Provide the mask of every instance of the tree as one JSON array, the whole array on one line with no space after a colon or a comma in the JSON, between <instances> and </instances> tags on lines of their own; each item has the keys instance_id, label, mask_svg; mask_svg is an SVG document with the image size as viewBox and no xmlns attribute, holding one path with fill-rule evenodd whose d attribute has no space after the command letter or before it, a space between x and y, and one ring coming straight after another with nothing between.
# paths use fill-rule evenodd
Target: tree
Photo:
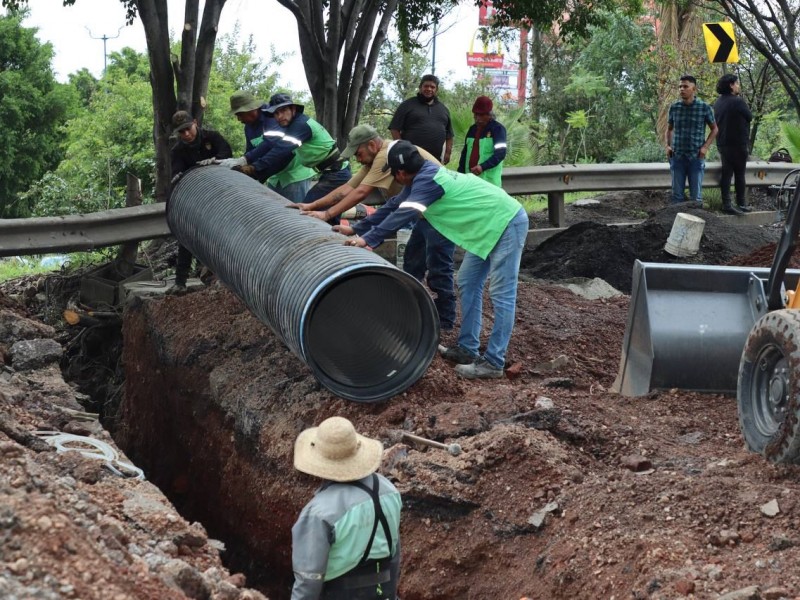
<instances>
[{"instance_id":1,"label":"tree","mask_svg":"<svg viewBox=\"0 0 800 600\"><path fill-rule=\"evenodd\" d=\"M317 0L277 0L280 4L290 10L297 20L301 53L307 80L314 104L316 117L341 144L350 130L357 122L376 68L381 47L386 39L389 26L399 0L332 0L328 3Z\"/></svg>"},{"instance_id":2,"label":"tree","mask_svg":"<svg viewBox=\"0 0 800 600\"><path fill-rule=\"evenodd\" d=\"M797 52L800 44L800 7L796 0L713 0L708 5L724 14L741 30L752 45L771 65L789 97L797 115L800 116L800 57Z\"/></svg>"},{"instance_id":3,"label":"tree","mask_svg":"<svg viewBox=\"0 0 800 600\"><path fill-rule=\"evenodd\" d=\"M155 198L160 201L165 201L169 191L171 177L169 157L169 138L171 134L171 117L177 109L189 110L201 121L202 117L220 14L226 0L205 0L203 14L198 30L199 10L199 0L185 0L184 22L182 27L181 54L176 56L171 52L167 0L120 0L125 11L128 24L132 24L138 15L143 25L148 49L154 118L153 136L156 150L156 183ZM28 0L0 0L1 5L17 12ZM76 0L62 0L65 6L73 5Z\"/></svg>"},{"instance_id":4,"label":"tree","mask_svg":"<svg viewBox=\"0 0 800 600\"><path fill-rule=\"evenodd\" d=\"M66 120L70 110L79 104L77 96L70 93L68 87L57 83L51 67L53 52L52 45L39 43L35 35L37 29L21 27L23 14L0 16L0 107L0 124L4 139L0 147L0 218L28 216L27 207L20 202L19 195L46 171L57 164L62 154L58 133Z\"/></svg>"}]
</instances>

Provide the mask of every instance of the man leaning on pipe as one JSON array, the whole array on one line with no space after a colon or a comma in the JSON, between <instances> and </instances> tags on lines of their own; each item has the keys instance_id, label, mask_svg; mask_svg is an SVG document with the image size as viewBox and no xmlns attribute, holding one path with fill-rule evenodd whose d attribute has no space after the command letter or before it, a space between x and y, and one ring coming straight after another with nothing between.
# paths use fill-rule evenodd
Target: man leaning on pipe
<instances>
[{"instance_id":1,"label":"man leaning on pipe","mask_svg":"<svg viewBox=\"0 0 800 600\"><path fill-rule=\"evenodd\" d=\"M276 139L274 144L270 150L250 163L247 156L220 162L224 166L238 169L260 181L264 181L283 170L293 159L296 155L302 165L312 168L319 174L318 182L305 194L304 202L312 202L344 184L350 179L351 173L348 162L340 157L335 141L320 123L304 114L304 106L293 102L288 94L275 94L270 100L269 104L264 110L275 118L279 125L284 128L283 135Z\"/></svg>"},{"instance_id":2,"label":"man leaning on pipe","mask_svg":"<svg viewBox=\"0 0 800 600\"><path fill-rule=\"evenodd\" d=\"M455 370L460 376L471 379L503 377L506 353L514 325L519 266L528 231L528 217L523 207L502 189L472 174L459 173L425 160L410 142L400 140L393 143L389 150L386 167L404 187L402 192L365 219L351 227L335 226L335 230L347 235L359 234L345 244L373 249L413 218L426 219L432 227L466 251L457 278L462 310L462 321L457 346L442 349L443 358L457 363ZM484 354L480 353L483 292L487 278L491 278L489 293L494 309L494 323Z\"/></svg>"}]
</instances>

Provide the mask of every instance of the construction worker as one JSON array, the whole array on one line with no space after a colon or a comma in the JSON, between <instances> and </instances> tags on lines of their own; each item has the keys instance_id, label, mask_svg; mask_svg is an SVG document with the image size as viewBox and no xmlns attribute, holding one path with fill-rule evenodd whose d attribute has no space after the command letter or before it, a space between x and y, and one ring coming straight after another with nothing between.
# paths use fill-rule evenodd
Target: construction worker
<instances>
[{"instance_id":1,"label":"construction worker","mask_svg":"<svg viewBox=\"0 0 800 600\"><path fill-rule=\"evenodd\" d=\"M172 125L173 131L179 137L176 143L171 149L171 165L174 182L184 172L196 165L229 158L233 155L231 147L222 135L215 131L199 127L198 123L191 114L185 111L177 111L172 118ZM191 253L182 245L178 244L175 279L174 285L168 289L167 293L180 295L187 291L186 285L193 258Z\"/></svg>"},{"instance_id":2,"label":"construction worker","mask_svg":"<svg viewBox=\"0 0 800 600\"><path fill-rule=\"evenodd\" d=\"M494 118L492 100L486 96L479 96L475 101L472 108L475 123L469 128L459 161L458 172L465 173L470 172L501 188L501 183L503 164L507 151L506 128Z\"/></svg>"},{"instance_id":3,"label":"construction worker","mask_svg":"<svg viewBox=\"0 0 800 600\"><path fill-rule=\"evenodd\" d=\"M383 201L401 192L402 186L385 170L389 141L382 138L374 128L366 124L355 126L349 133L347 146L340 156L345 159L355 156L363 167L346 183L314 202L298 205L302 213L333 223L338 223L337 217L360 202L372 193L379 192ZM442 242L429 246L423 273L408 272L419 279L424 279L427 272L427 284L435 295L434 301L439 316L440 326L444 331L453 329L456 317L456 298L454 288L454 269L453 256L456 245L442 237ZM417 148L424 159L439 164L438 160L425 150ZM411 263L404 260L403 267Z\"/></svg>"},{"instance_id":4,"label":"construction worker","mask_svg":"<svg viewBox=\"0 0 800 600\"><path fill-rule=\"evenodd\" d=\"M225 166L236 167L250 175L255 175L255 169L247 166L257 160L271 150L277 140L283 138L283 130L271 114L266 111L268 104L262 102L246 91L237 91L230 98L230 112L243 124L246 143L246 152L243 157L220 162ZM314 174L313 170L302 165L297 157L293 156L291 161L281 170L268 179L268 187L292 202L302 202L311 187Z\"/></svg>"},{"instance_id":5,"label":"construction worker","mask_svg":"<svg viewBox=\"0 0 800 600\"><path fill-rule=\"evenodd\" d=\"M321 124L304 114L304 106L293 102L288 94L274 94L264 112L273 116L284 130L283 134L268 151L251 162L246 156L229 163L221 163L234 169L238 168L262 181L278 173L287 166L296 155L301 165L314 169L319 175L318 182L305 194L304 202L310 202L323 196L350 180L351 173L348 162L341 159L334 140Z\"/></svg>"},{"instance_id":6,"label":"construction worker","mask_svg":"<svg viewBox=\"0 0 800 600\"><path fill-rule=\"evenodd\" d=\"M382 459L383 447L381 442L358 434L350 421L341 417L332 417L298 435L294 448L294 465L297 470L324 480L311 501L304 507L292 529L292 562L295 579L291 600L396 600L400 568L399 522L402 502L399 492L386 478L376 473Z\"/></svg>"},{"instance_id":7,"label":"construction worker","mask_svg":"<svg viewBox=\"0 0 800 600\"><path fill-rule=\"evenodd\" d=\"M528 217L523 207L503 190L472 174L461 174L423 159L417 149L408 142L402 140L393 143L388 153L386 168L391 170L396 180L405 187L403 191L370 216L350 227L337 226L333 228L346 235L361 234L346 244L374 249L396 230L415 217L424 219L443 235L466 250L458 275L462 322L457 346L442 349L443 358L456 363L456 373L465 378L503 378L506 353L514 323L519 266L528 231ZM479 352L482 315L483 291L488 276L491 280L489 293L494 309L494 322L484 355Z\"/></svg>"}]
</instances>

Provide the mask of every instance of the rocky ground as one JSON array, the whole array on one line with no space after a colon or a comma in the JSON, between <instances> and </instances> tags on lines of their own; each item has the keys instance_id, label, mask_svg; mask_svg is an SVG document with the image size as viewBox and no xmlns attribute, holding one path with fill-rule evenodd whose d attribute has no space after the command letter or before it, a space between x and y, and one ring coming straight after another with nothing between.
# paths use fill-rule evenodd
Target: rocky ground
<instances>
[{"instance_id":1,"label":"rocky ground","mask_svg":"<svg viewBox=\"0 0 800 600\"><path fill-rule=\"evenodd\" d=\"M517 598L551 599L800 598L800 468L773 465L744 449L733 396L664 391L629 399L609 391L618 370L629 297L612 289L629 291L632 260L671 261L662 251L677 208L667 207L661 192L605 195L598 206L567 208L568 230L525 252L507 379L472 383L456 378L450 365L437 357L423 378L402 395L382 404L364 405L337 399L318 385L305 367L219 283L183 297L135 302L126 309L120 366L125 374L123 401L111 413L90 400L62 378L56 365L66 338L62 331L37 323L36 282L12 283L0 305L0 458L0 598L201 598L290 597L289 527L315 485L291 469L291 446L298 431L336 413L352 419L361 431L386 442L383 472L394 479L404 496L402 600ZM689 209L707 220L700 253L687 262L768 266L779 227L756 227L701 209ZM147 482L118 476L94 458L51 450L37 429L93 436L121 449L146 474ZM461 455L399 442L399 430L462 446ZM87 412L107 412L113 440ZM635 218L648 221L624 228L606 224ZM598 277L608 282L564 282L573 277Z\"/></svg>"}]
</instances>

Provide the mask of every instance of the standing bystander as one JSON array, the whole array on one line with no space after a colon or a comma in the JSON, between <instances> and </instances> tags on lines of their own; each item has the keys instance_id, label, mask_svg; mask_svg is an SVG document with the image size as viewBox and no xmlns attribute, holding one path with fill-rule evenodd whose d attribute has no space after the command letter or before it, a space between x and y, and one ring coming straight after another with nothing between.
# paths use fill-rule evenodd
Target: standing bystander
<instances>
[{"instance_id":1,"label":"standing bystander","mask_svg":"<svg viewBox=\"0 0 800 600\"><path fill-rule=\"evenodd\" d=\"M417 95L402 102L395 111L389 126L393 140L406 140L418 147L426 150L445 165L450 161L454 136L449 109L438 98L439 80L435 75L426 74L421 79ZM422 282L428 272L429 286L431 286L430 278L436 264L445 261L450 263L451 271L455 246L425 221L421 219L414 228L406 246L403 269ZM448 328L443 321L443 328Z\"/></svg>"},{"instance_id":2,"label":"standing bystander","mask_svg":"<svg viewBox=\"0 0 800 600\"><path fill-rule=\"evenodd\" d=\"M506 128L495 119L492 100L485 96L479 96L475 101L472 108L475 123L469 128L459 162L458 171L462 173L470 172L499 187L503 187L501 183L503 163L507 153Z\"/></svg>"},{"instance_id":3,"label":"standing bystander","mask_svg":"<svg viewBox=\"0 0 800 600\"><path fill-rule=\"evenodd\" d=\"M719 129L717 144L722 164L721 171L720 187L723 204L723 212L731 214L741 214L751 210L746 204L746 184L745 177L746 165L749 154L749 138L752 115L746 103L740 96L740 85L738 77L733 74L726 74L719 79L716 90L720 95L714 105L715 118ZM736 206L732 205L730 189L732 177L735 184Z\"/></svg>"},{"instance_id":4,"label":"standing bystander","mask_svg":"<svg viewBox=\"0 0 800 600\"><path fill-rule=\"evenodd\" d=\"M684 191L688 177L688 183L690 200L702 207L702 185L705 166L705 157L718 131L711 106L696 97L697 90L696 79L690 75L684 75L680 79L679 89L680 99L670 106L668 116L668 125L665 135L666 154L669 160L672 177L672 203L685 202ZM706 125L711 131L705 136Z\"/></svg>"}]
</instances>

